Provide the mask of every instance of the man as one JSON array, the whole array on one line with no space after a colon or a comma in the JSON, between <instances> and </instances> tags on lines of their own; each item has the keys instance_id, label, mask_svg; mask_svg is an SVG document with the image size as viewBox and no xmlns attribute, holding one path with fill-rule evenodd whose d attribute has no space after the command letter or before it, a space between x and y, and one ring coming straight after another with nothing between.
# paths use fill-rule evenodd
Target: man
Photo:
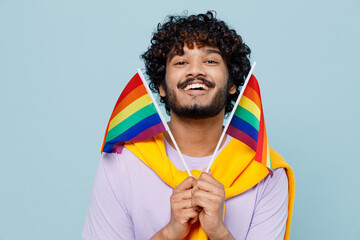
<instances>
[{"instance_id":1,"label":"man","mask_svg":"<svg viewBox=\"0 0 360 240\"><path fill-rule=\"evenodd\" d=\"M99 164L94 184L91 201L83 232L85 239L217 239L281 239L288 238L293 196L293 180L292 171L275 151L271 150L271 156L276 165L272 177L268 176L266 168L255 163L248 149L239 141L228 136L223 142L212 172L199 172L207 166L223 131L223 123L225 115L230 112L239 93L238 87L242 85L250 69L250 62L248 58L250 50L237 33L225 24L214 17L212 11L205 14L194 15L187 17L170 17L166 23L159 25L151 41L152 45L143 55L146 66L146 72L151 81L150 88L159 93L171 120L168 124L180 149L185 156L186 161L195 176L186 177L183 166L174 149L174 144L167 133L160 134L146 141L126 144L122 153L103 154ZM228 184L223 176L229 174L234 176ZM235 194L228 194L235 189Z\"/></svg>"}]
</instances>

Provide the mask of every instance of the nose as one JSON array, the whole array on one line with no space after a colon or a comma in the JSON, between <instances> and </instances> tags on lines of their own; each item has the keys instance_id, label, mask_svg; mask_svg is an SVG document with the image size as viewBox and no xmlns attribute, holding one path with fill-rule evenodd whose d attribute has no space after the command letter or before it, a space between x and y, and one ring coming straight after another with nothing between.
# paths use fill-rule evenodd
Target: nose
<instances>
[{"instance_id":1,"label":"nose","mask_svg":"<svg viewBox=\"0 0 360 240\"><path fill-rule=\"evenodd\" d=\"M204 66L203 66L201 61L191 61L188 65L188 67L186 73L186 77L193 77L195 78L201 76L205 76L206 74L206 70L205 72Z\"/></svg>"}]
</instances>

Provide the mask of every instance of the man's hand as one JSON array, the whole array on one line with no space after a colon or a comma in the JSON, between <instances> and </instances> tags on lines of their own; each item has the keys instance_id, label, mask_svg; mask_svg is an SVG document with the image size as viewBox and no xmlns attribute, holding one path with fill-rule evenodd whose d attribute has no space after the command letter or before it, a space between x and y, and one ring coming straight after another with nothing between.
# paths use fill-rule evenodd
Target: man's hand
<instances>
[{"instance_id":1,"label":"man's hand","mask_svg":"<svg viewBox=\"0 0 360 240\"><path fill-rule=\"evenodd\" d=\"M191 191L196 181L195 177L187 177L183 182L173 189L173 193L170 198L171 208L171 217L169 222L161 231L154 235L152 239L181 239L185 237L189 233L191 225L197 221L198 221L198 212L193 209L191 201L192 194Z\"/></svg>"},{"instance_id":2,"label":"man's hand","mask_svg":"<svg viewBox=\"0 0 360 240\"><path fill-rule=\"evenodd\" d=\"M225 191L224 186L208 173L203 172L196 182L192 190L192 204L193 208L199 212L199 220L202 227L204 231L210 239L234 239L231 234L228 230L223 221L223 214L225 199Z\"/></svg>"}]
</instances>

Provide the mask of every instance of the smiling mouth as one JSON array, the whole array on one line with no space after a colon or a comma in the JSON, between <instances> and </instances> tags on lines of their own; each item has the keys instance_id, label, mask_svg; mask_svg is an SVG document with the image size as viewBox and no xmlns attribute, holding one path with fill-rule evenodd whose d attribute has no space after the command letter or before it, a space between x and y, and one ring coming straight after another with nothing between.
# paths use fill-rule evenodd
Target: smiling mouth
<instances>
[{"instance_id":1,"label":"smiling mouth","mask_svg":"<svg viewBox=\"0 0 360 240\"><path fill-rule=\"evenodd\" d=\"M210 88L208 87L204 84L200 83L195 83L187 85L184 89L185 91L192 90L207 90Z\"/></svg>"},{"instance_id":2,"label":"smiling mouth","mask_svg":"<svg viewBox=\"0 0 360 240\"><path fill-rule=\"evenodd\" d=\"M205 91L215 87L215 84L211 82L204 78L200 78L202 77L198 78L189 78L183 82L178 84L178 88L182 89L186 91L193 90L203 90Z\"/></svg>"}]
</instances>

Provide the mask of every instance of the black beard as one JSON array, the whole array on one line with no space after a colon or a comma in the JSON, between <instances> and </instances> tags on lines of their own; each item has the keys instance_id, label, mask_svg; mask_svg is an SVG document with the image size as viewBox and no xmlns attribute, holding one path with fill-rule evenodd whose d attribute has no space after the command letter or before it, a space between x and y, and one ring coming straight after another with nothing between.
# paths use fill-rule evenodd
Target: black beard
<instances>
[{"instance_id":1,"label":"black beard","mask_svg":"<svg viewBox=\"0 0 360 240\"><path fill-rule=\"evenodd\" d=\"M217 91L215 96L209 105L205 106L200 106L196 103L190 106L181 106L176 98L176 94L174 90L169 88L165 84L164 89L166 94L165 101L170 109L170 111L182 118L200 119L204 119L214 117L220 113L225 107L228 96L227 85Z\"/></svg>"}]
</instances>

